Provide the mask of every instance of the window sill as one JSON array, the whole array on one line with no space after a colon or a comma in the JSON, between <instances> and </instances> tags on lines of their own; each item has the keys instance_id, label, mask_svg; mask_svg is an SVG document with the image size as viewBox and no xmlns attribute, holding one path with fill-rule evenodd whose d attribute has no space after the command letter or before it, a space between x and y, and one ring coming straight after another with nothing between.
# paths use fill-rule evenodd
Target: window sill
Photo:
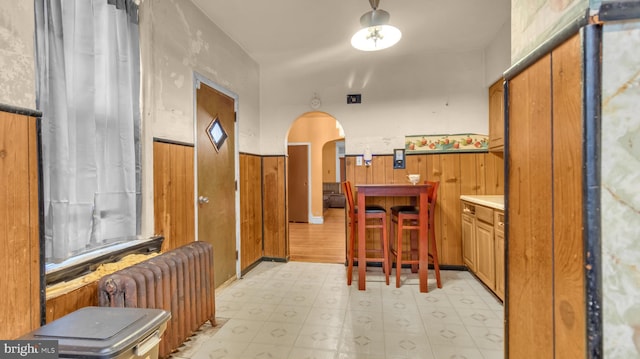
<instances>
[{"instance_id":1,"label":"window sill","mask_svg":"<svg viewBox=\"0 0 640 359\"><path fill-rule=\"evenodd\" d=\"M140 239L123 242L105 247L98 250L71 258L61 263L49 264L46 265L46 285L49 286L56 283L70 281L90 273L96 269L101 264L117 262L126 256L132 254L147 254L156 252L160 252L161 247L164 237L160 236L155 236L147 239Z\"/></svg>"}]
</instances>

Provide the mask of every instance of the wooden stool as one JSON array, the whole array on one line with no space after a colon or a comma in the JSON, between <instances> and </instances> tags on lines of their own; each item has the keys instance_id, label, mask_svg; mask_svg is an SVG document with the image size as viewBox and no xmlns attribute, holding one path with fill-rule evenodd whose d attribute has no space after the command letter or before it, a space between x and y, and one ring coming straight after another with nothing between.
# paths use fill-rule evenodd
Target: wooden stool
<instances>
[{"instance_id":1,"label":"wooden stool","mask_svg":"<svg viewBox=\"0 0 640 359\"><path fill-rule=\"evenodd\" d=\"M419 220L427 220L428 235L427 246L429 254L429 258L433 261L436 277L437 287L442 288L438 261L437 246L435 240L435 225L434 220L439 182L434 182L426 181L424 182L431 185L428 190L428 197L429 205L427 218L420 218L418 208L414 206L395 206L391 208L392 228L396 230L395 243L395 248L392 246L389 251L395 256L396 270L396 287L400 287L401 268L403 263L411 264L413 273L417 271L418 259L418 239L414 236L419 229ZM403 259L403 234L404 230L415 231L412 235L409 249L410 259Z\"/></svg>"},{"instance_id":2,"label":"wooden stool","mask_svg":"<svg viewBox=\"0 0 640 359\"><path fill-rule=\"evenodd\" d=\"M359 266L371 262L382 263L382 267L385 274L386 284L389 285L390 262L389 253L389 247L387 229L387 213L384 207L375 205L365 206L365 219L376 219L375 223L365 223L365 228L372 229L380 229L381 233L381 249L366 249L367 254L372 253L378 257L367 257L365 263L358 263ZM351 286L352 278L354 257L355 239L358 229L357 214L358 208L355 206L353 196L351 185L349 181L344 181L343 186L347 201L350 233L349 237L347 255L347 284Z\"/></svg>"}]
</instances>

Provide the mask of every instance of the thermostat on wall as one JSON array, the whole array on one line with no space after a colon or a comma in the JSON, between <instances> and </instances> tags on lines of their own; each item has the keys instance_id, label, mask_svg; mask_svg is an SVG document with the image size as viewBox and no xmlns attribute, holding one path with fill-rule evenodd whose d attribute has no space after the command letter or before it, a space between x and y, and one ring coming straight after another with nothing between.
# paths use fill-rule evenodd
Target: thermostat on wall
<instances>
[{"instance_id":1,"label":"thermostat on wall","mask_svg":"<svg viewBox=\"0 0 640 359\"><path fill-rule=\"evenodd\" d=\"M361 103L361 94L351 94L347 95L347 104L357 104Z\"/></svg>"}]
</instances>

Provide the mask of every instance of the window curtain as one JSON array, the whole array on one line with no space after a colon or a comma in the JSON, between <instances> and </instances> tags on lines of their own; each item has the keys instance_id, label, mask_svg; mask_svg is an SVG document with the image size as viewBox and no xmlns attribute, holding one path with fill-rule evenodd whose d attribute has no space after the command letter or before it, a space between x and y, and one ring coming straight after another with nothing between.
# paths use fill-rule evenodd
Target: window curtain
<instances>
[{"instance_id":1,"label":"window curtain","mask_svg":"<svg viewBox=\"0 0 640 359\"><path fill-rule=\"evenodd\" d=\"M141 188L140 166L139 41L137 18L139 8L130 0L35 0L37 87L37 104L42 113L43 178L46 263L55 263L111 244L135 239L140 232Z\"/></svg>"}]
</instances>

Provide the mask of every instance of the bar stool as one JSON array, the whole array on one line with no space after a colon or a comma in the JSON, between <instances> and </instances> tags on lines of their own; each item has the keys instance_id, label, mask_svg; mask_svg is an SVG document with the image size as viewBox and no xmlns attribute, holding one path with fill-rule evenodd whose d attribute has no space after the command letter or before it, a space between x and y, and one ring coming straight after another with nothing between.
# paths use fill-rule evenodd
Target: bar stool
<instances>
[{"instance_id":1,"label":"bar stool","mask_svg":"<svg viewBox=\"0 0 640 359\"><path fill-rule=\"evenodd\" d=\"M437 247L435 240L435 225L434 220L439 182L426 181L424 183L432 185L428 188L428 211L427 218L421 219L419 216L419 209L414 206L395 206L391 207L392 230L396 230L395 243L395 249L392 245L390 249L391 254L395 256L396 270L396 287L400 287L400 279L402 264L404 263L411 264L414 272L419 262L418 257L418 248L417 241L411 239L409 251L411 259L403 259L403 234L405 230L419 232L419 220L427 220L427 229L428 233L427 240L428 255L433 263L436 276L437 287L442 289L439 267Z\"/></svg>"},{"instance_id":2,"label":"bar stool","mask_svg":"<svg viewBox=\"0 0 640 359\"><path fill-rule=\"evenodd\" d=\"M387 213L384 207L376 205L365 206L365 216L366 220L373 219L376 223L365 223L365 229L380 229L381 235L381 249L366 249L367 254L372 253L378 257L371 257L367 256L365 263L358 263L358 265L365 265L371 262L382 263L382 267L385 274L386 285L389 285L390 262L389 253L389 247L387 229ZM349 181L342 182L347 201L350 233L349 237L347 255L348 266L347 269L347 284L351 285L352 281L355 241L356 234L358 231L357 214L358 209L355 205L351 185Z\"/></svg>"}]
</instances>

